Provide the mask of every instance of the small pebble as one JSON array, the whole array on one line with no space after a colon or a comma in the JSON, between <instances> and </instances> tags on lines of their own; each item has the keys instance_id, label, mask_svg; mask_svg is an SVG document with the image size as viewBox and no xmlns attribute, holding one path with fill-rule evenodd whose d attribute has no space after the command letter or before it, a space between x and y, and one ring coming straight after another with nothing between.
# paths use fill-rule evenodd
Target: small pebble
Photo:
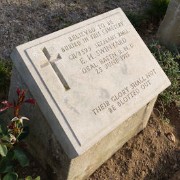
<instances>
[{"instance_id":1,"label":"small pebble","mask_svg":"<svg viewBox=\"0 0 180 180\"><path fill-rule=\"evenodd\" d=\"M171 142L175 143L175 137L173 133L170 132L166 134L166 136Z\"/></svg>"}]
</instances>

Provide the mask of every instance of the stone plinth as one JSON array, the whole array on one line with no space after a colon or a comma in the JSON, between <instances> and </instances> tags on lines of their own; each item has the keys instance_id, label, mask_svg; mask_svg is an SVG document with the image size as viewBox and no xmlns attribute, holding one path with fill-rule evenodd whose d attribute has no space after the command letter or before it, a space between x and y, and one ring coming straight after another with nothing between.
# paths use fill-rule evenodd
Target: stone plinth
<instances>
[{"instance_id":1,"label":"stone plinth","mask_svg":"<svg viewBox=\"0 0 180 180\"><path fill-rule=\"evenodd\" d=\"M161 42L167 46L171 47L175 47L175 48L180 46L180 0L171 0L170 2L165 16L164 19L161 24L158 31L158 35L160 39Z\"/></svg>"}]
</instances>

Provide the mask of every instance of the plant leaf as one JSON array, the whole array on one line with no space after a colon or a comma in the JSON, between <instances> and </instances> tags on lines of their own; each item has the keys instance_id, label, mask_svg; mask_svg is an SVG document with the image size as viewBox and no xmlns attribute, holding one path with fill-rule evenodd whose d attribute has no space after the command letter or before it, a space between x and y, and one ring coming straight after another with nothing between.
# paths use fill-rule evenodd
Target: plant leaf
<instances>
[{"instance_id":1,"label":"plant leaf","mask_svg":"<svg viewBox=\"0 0 180 180\"><path fill-rule=\"evenodd\" d=\"M32 98L30 98L28 99L23 102L28 103L35 105L36 104L36 100Z\"/></svg>"},{"instance_id":2,"label":"plant leaf","mask_svg":"<svg viewBox=\"0 0 180 180\"><path fill-rule=\"evenodd\" d=\"M18 96L19 96L21 92L20 88L16 88L18 89L16 91Z\"/></svg>"},{"instance_id":3,"label":"plant leaf","mask_svg":"<svg viewBox=\"0 0 180 180\"><path fill-rule=\"evenodd\" d=\"M0 134L3 134L3 130L1 124L0 127Z\"/></svg>"},{"instance_id":4,"label":"plant leaf","mask_svg":"<svg viewBox=\"0 0 180 180\"><path fill-rule=\"evenodd\" d=\"M11 172L7 174L3 177L3 180L17 180L18 178L18 177L17 173Z\"/></svg>"},{"instance_id":5,"label":"plant leaf","mask_svg":"<svg viewBox=\"0 0 180 180\"><path fill-rule=\"evenodd\" d=\"M18 161L22 167L28 166L29 164L29 160L26 155L23 151L19 149L15 149L14 152L14 159L18 160Z\"/></svg>"},{"instance_id":6,"label":"plant leaf","mask_svg":"<svg viewBox=\"0 0 180 180\"><path fill-rule=\"evenodd\" d=\"M29 134L29 127L28 126L24 126L22 133L19 135L18 140L20 141L26 138Z\"/></svg>"},{"instance_id":7,"label":"plant leaf","mask_svg":"<svg viewBox=\"0 0 180 180\"><path fill-rule=\"evenodd\" d=\"M4 157L5 156L7 155L8 149L7 151L7 146L2 144L0 144L0 155Z\"/></svg>"},{"instance_id":8,"label":"plant leaf","mask_svg":"<svg viewBox=\"0 0 180 180\"><path fill-rule=\"evenodd\" d=\"M39 175L38 177L37 177L33 180L40 180L41 179Z\"/></svg>"},{"instance_id":9,"label":"plant leaf","mask_svg":"<svg viewBox=\"0 0 180 180\"><path fill-rule=\"evenodd\" d=\"M7 130L6 126L1 124L0 127L0 135L2 135L7 134Z\"/></svg>"},{"instance_id":10,"label":"plant leaf","mask_svg":"<svg viewBox=\"0 0 180 180\"><path fill-rule=\"evenodd\" d=\"M0 111L1 112L2 112L12 107L13 107L12 103L10 103L7 101L2 101L1 104L2 104L6 107L1 108Z\"/></svg>"},{"instance_id":11,"label":"plant leaf","mask_svg":"<svg viewBox=\"0 0 180 180\"><path fill-rule=\"evenodd\" d=\"M14 166L10 163L10 159L6 157L3 157L0 162L0 173L4 173L11 172L13 167Z\"/></svg>"},{"instance_id":12,"label":"plant leaf","mask_svg":"<svg viewBox=\"0 0 180 180\"><path fill-rule=\"evenodd\" d=\"M27 180L40 180L40 176L38 176L34 179L30 176L28 176L24 179ZM20 179L19 178L19 180L20 180Z\"/></svg>"},{"instance_id":13,"label":"plant leaf","mask_svg":"<svg viewBox=\"0 0 180 180\"><path fill-rule=\"evenodd\" d=\"M32 180L34 179L30 176L29 176L24 179L26 180Z\"/></svg>"},{"instance_id":14,"label":"plant leaf","mask_svg":"<svg viewBox=\"0 0 180 180\"><path fill-rule=\"evenodd\" d=\"M15 122L13 121L18 121L20 119L17 117L15 117L10 121Z\"/></svg>"},{"instance_id":15,"label":"plant leaf","mask_svg":"<svg viewBox=\"0 0 180 180\"><path fill-rule=\"evenodd\" d=\"M6 101L3 101L0 103L8 107L12 107L13 106L12 103L9 102L5 100Z\"/></svg>"},{"instance_id":16,"label":"plant leaf","mask_svg":"<svg viewBox=\"0 0 180 180\"><path fill-rule=\"evenodd\" d=\"M10 141L10 137L6 135L3 135L1 138L2 142L8 143L7 142L9 143Z\"/></svg>"},{"instance_id":17,"label":"plant leaf","mask_svg":"<svg viewBox=\"0 0 180 180\"><path fill-rule=\"evenodd\" d=\"M20 119L23 121L24 120L30 120L26 117L21 117Z\"/></svg>"},{"instance_id":18,"label":"plant leaf","mask_svg":"<svg viewBox=\"0 0 180 180\"><path fill-rule=\"evenodd\" d=\"M0 109L0 112L2 112L10 108L8 107L4 107Z\"/></svg>"}]
</instances>

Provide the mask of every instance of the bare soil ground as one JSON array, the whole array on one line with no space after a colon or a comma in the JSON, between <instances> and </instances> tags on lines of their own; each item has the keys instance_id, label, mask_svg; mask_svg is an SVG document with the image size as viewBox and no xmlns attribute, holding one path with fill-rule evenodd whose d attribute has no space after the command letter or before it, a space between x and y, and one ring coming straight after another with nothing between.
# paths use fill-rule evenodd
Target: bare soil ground
<instances>
[{"instance_id":1,"label":"bare soil ground","mask_svg":"<svg viewBox=\"0 0 180 180\"><path fill-rule=\"evenodd\" d=\"M174 114L171 118L171 125L162 120L153 112L148 124L146 128L136 136L128 142L110 159L97 170L88 180L101 179L120 179L126 180L135 179L144 179L148 180L152 179L155 180L160 179L164 180L166 179L170 179L179 168L180 170L180 148L179 143L180 135L179 137L180 127L180 121L179 110L173 104L170 112ZM175 143L168 139L168 133L172 133L176 135L176 141Z\"/></svg>"},{"instance_id":2,"label":"bare soil ground","mask_svg":"<svg viewBox=\"0 0 180 180\"><path fill-rule=\"evenodd\" d=\"M149 1L145 0L135 1L137 0L100 0L98 1L86 0L11 0L0 0L0 58L2 59L9 60L12 49L21 44L37 38L63 28L107 11L120 6L125 11L130 11L140 13L146 9ZM173 104L167 109L166 113L171 123L167 123L159 117L158 111L155 109L146 128L136 136L129 141L91 176L88 180L102 180L106 179L119 180L142 179L149 180L153 179L157 180L160 179L164 180L169 179L180 169L180 109L177 105ZM50 179L47 174L47 171L43 170L36 160L32 158L31 160L30 167L23 170L19 169L19 174L23 177L30 175L34 177L40 175L42 180ZM149 28L144 35L144 40L149 41L151 37L149 33ZM176 141L174 142L169 139L168 133L172 133L175 135Z\"/></svg>"}]
</instances>

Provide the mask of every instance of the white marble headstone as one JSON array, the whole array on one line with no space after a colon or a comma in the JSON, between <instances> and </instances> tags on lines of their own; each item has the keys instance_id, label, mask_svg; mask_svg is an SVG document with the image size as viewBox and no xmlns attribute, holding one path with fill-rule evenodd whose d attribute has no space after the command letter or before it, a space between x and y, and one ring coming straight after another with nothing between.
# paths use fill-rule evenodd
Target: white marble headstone
<instances>
[{"instance_id":1,"label":"white marble headstone","mask_svg":"<svg viewBox=\"0 0 180 180\"><path fill-rule=\"evenodd\" d=\"M171 84L155 59L146 46L121 9L119 8L95 17L27 43L22 45L18 46L12 55L12 58L17 69L26 83L44 115L47 119L55 134L69 156L74 157L81 154L99 141L105 136L116 128L117 126L130 117Z\"/></svg>"}]
</instances>

